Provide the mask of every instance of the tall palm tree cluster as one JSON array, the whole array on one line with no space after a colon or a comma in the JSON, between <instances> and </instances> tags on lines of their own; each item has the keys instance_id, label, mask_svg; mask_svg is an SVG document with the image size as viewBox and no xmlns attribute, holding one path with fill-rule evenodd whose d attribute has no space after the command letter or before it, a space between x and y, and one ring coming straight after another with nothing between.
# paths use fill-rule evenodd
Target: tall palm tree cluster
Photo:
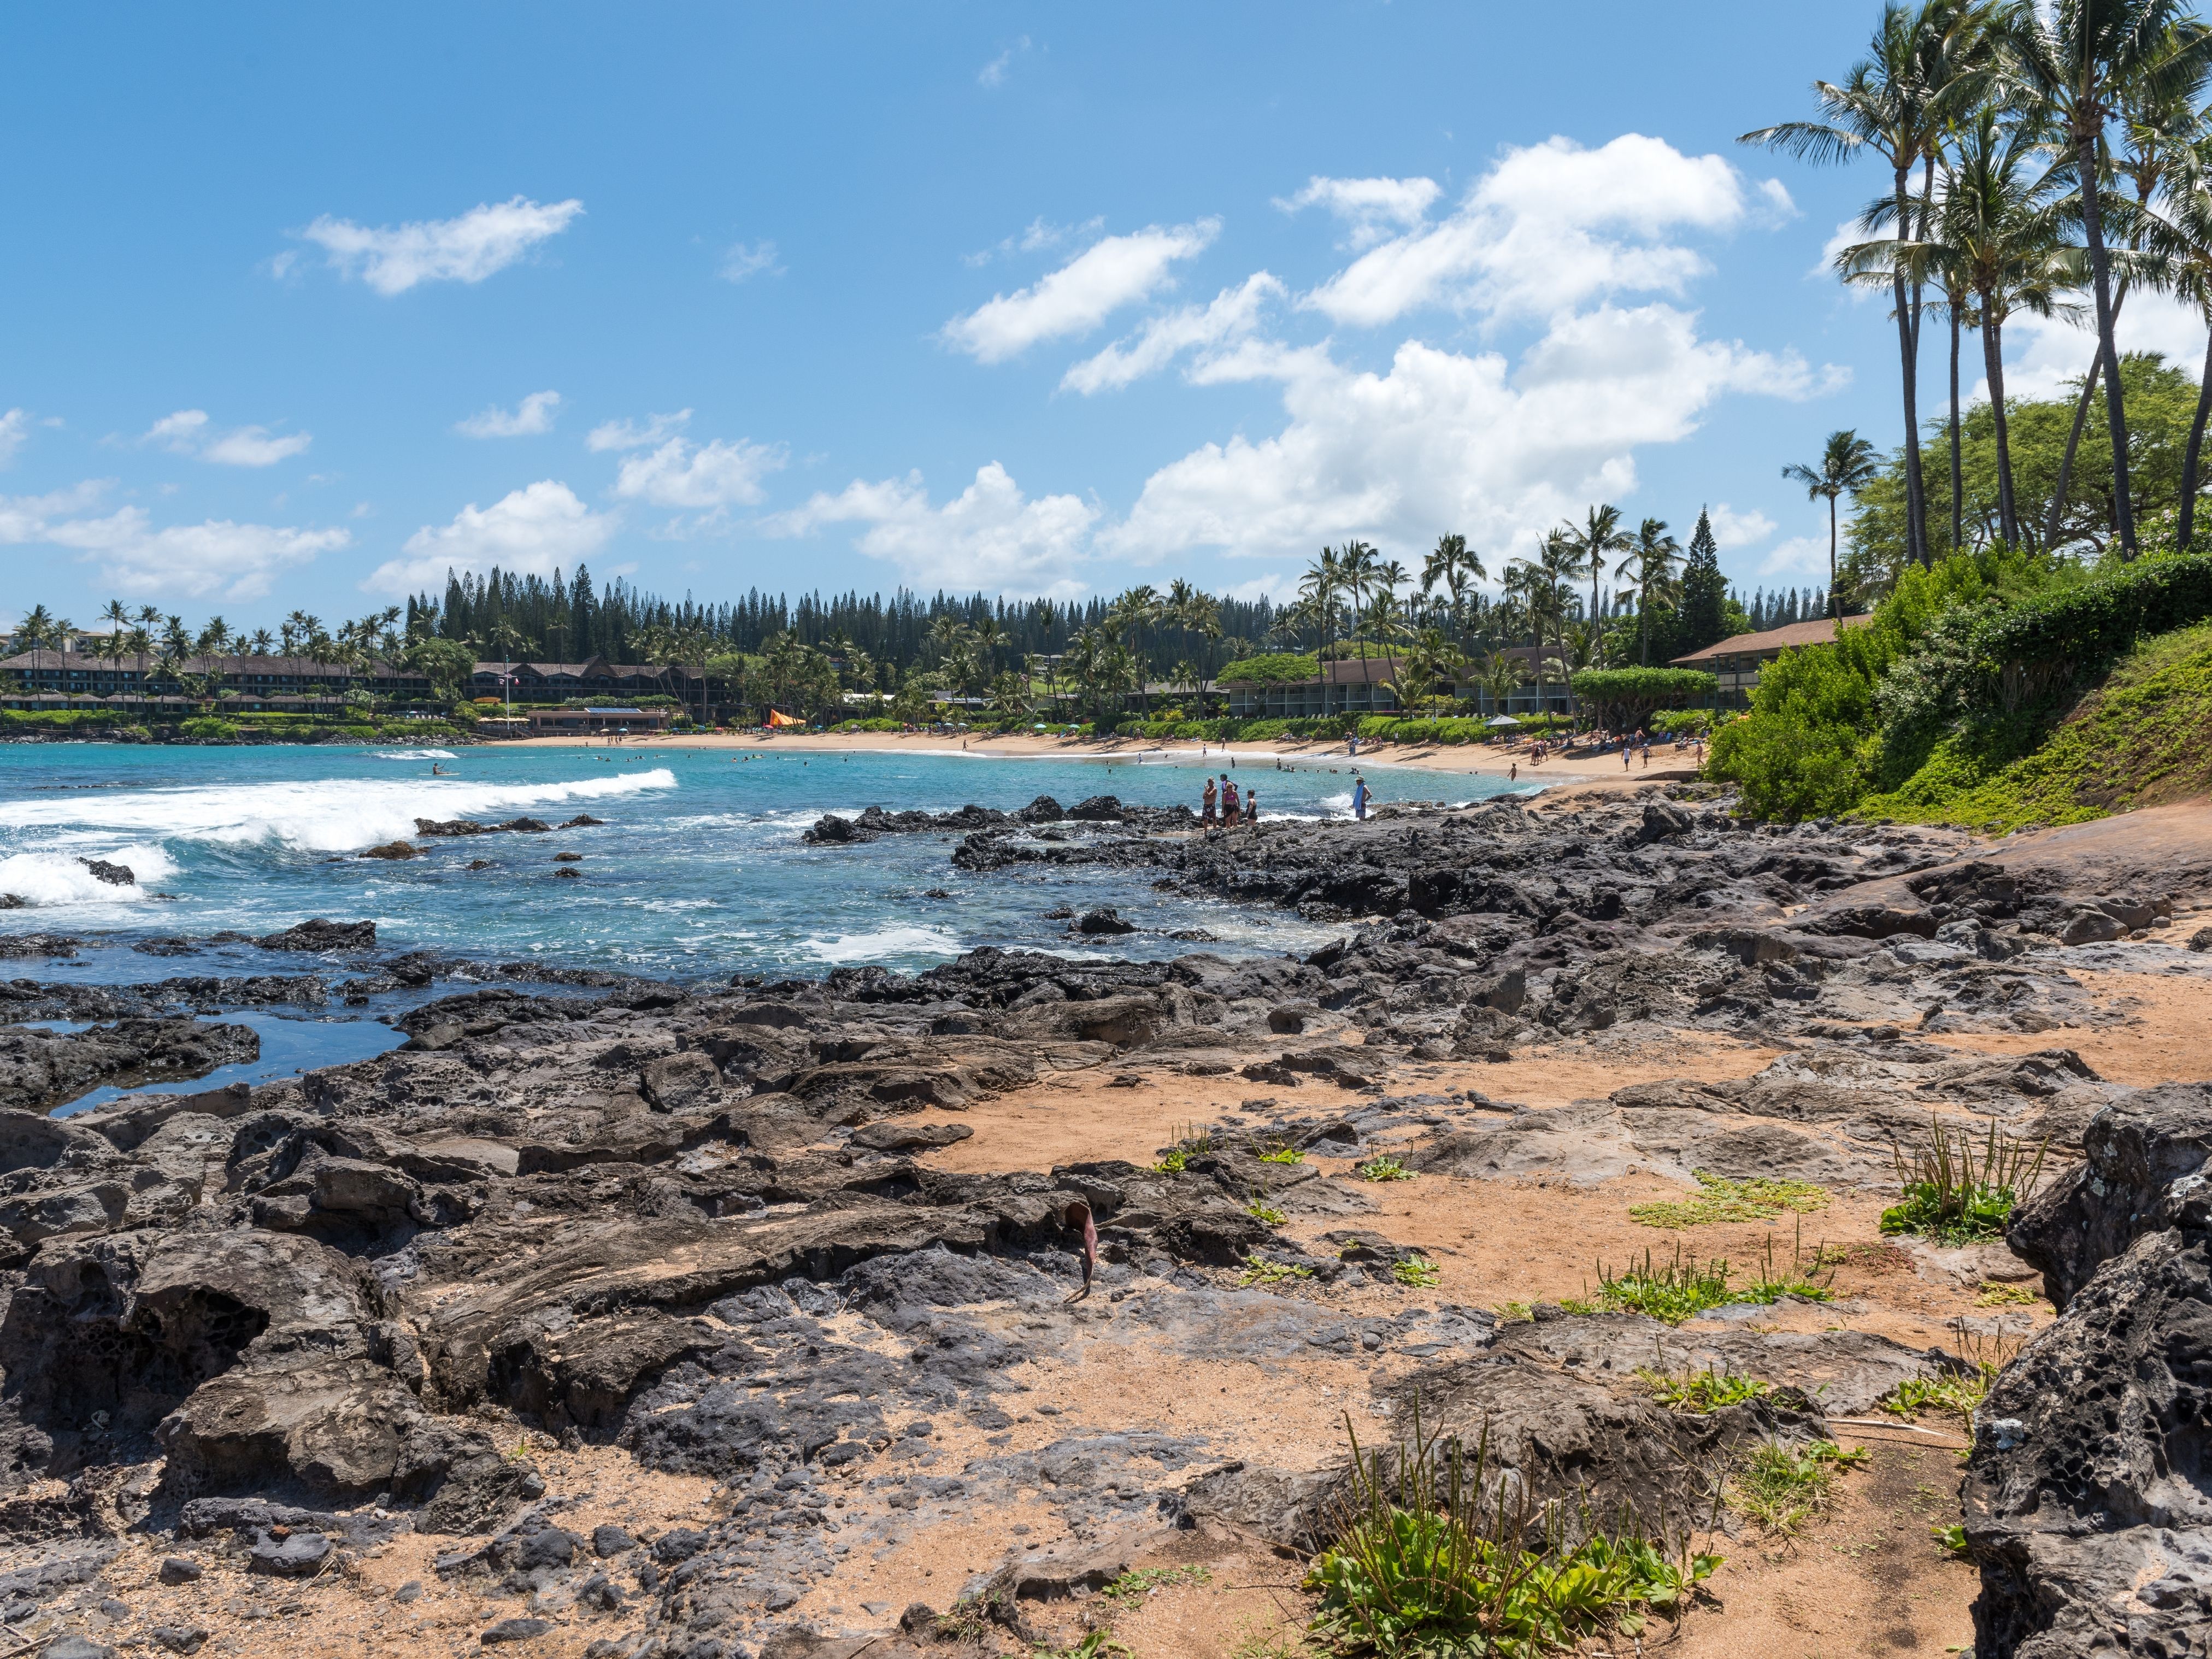
<instances>
[{"instance_id":1,"label":"tall palm tree cluster","mask_svg":"<svg viewBox=\"0 0 2212 1659\"><path fill-rule=\"evenodd\" d=\"M397 628L402 611L395 605L330 629L314 616L295 610L274 634L265 628L242 633L216 615L195 633L180 617L146 605L133 609L113 599L99 613L106 629L97 634L95 653L119 668L125 660L134 661L141 686L174 686L188 697L205 698L219 677L204 671L212 660L246 655L303 658L319 665L338 667L348 680L381 662L402 661L406 645ZM37 657L47 651L59 653L88 631L39 605L28 612L15 631L20 646Z\"/></svg>"},{"instance_id":2,"label":"tall palm tree cluster","mask_svg":"<svg viewBox=\"0 0 2212 1659\"><path fill-rule=\"evenodd\" d=\"M1324 685L1331 658L1381 656L1391 659L1399 702L1407 708L1437 707L1462 684L1473 684L1497 706L1533 677L1540 691L1584 668L1630 660L1650 666L1655 642L1664 643L1663 620L1680 604L1684 551L1665 521L1648 516L1632 532L1616 505L1591 506L1580 524L1563 523L1539 538L1534 555L1507 561L1494 599L1480 590L1491 574L1462 534L1443 535L1425 559L1418 579L1363 540L1323 549L1303 574L1297 601L1278 612L1277 631L1285 641L1310 643Z\"/></svg>"},{"instance_id":3,"label":"tall palm tree cluster","mask_svg":"<svg viewBox=\"0 0 2212 1659\"><path fill-rule=\"evenodd\" d=\"M1918 386L1922 324L1932 312L1949 331L1949 547L1961 546L1960 356L1966 341L1978 342L1994 422L1996 465L1996 540L2056 544L2076 453L2101 381L2112 464L2111 545L2127 561L2140 552L2129 478L2129 428L2114 330L2131 290L2168 292L2200 308L2212 329L2212 33L2183 0L1889 0L1863 58L1838 82L1815 81L1816 118L1761 128L1741 140L1820 165L1875 158L1887 169L1887 187L1859 216L1860 240L1837 256L1843 281L1887 293L1900 363L1906 556L1925 567L1933 560ZM2014 484L2003 361L2005 324L2021 314L2093 319L2096 337L2051 500L2023 501ZM1840 613L1833 550L1834 501L1873 480L1872 449L1849 432L1833 434L1820 464L1784 471L1832 509L1831 606ZM2178 542L2191 541L2203 434L2212 402L2211 343L2178 500Z\"/></svg>"}]
</instances>

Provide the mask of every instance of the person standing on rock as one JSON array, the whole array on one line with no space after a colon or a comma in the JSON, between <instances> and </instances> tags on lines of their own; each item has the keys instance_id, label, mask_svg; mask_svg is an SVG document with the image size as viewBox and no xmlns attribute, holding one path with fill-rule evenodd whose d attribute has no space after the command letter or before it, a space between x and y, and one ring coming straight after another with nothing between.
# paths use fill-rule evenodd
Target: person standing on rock
<instances>
[{"instance_id":1,"label":"person standing on rock","mask_svg":"<svg viewBox=\"0 0 2212 1659\"><path fill-rule=\"evenodd\" d=\"M1097 1237L1092 1213L1087 1203L1077 1202L1068 1206L1064 1213L1064 1224L1069 1230L1079 1233L1082 1288L1069 1301L1082 1299L1089 1295L1097 1258Z\"/></svg>"},{"instance_id":2,"label":"person standing on rock","mask_svg":"<svg viewBox=\"0 0 2212 1659\"><path fill-rule=\"evenodd\" d=\"M1209 776L1205 782L1201 800L1201 825L1209 830L1217 823L1217 787L1212 778Z\"/></svg>"},{"instance_id":3,"label":"person standing on rock","mask_svg":"<svg viewBox=\"0 0 2212 1659\"><path fill-rule=\"evenodd\" d=\"M1239 793L1237 784L1223 774L1220 796L1222 817L1224 825L1233 825L1237 820L1239 814Z\"/></svg>"},{"instance_id":4,"label":"person standing on rock","mask_svg":"<svg viewBox=\"0 0 2212 1659\"><path fill-rule=\"evenodd\" d=\"M1370 792L1363 776L1355 773L1355 785L1353 793L1353 809L1356 820L1363 822L1366 819Z\"/></svg>"},{"instance_id":5,"label":"person standing on rock","mask_svg":"<svg viewBox=\"0 0 2212 1659\"><path fill-rule=\"evenodd\" d=\"M1243 817L1244 823L1256 833L1258 813L1256 800L1256 791L1247 790L1245 796L1245 803Z\"/></svg>"}]
</instances>

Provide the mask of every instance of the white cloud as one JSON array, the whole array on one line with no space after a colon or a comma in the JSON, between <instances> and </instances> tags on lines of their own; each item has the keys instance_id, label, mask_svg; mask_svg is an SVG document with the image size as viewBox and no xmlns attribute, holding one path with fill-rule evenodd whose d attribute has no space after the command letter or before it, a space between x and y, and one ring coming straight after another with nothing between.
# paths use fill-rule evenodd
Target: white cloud
<instances>
[{"instance_id":1,"label":"white cloud","mask_svg":"<svg viewBox=\"0 0 2212 1659\"><path fill-rule=\"evenodd\" d=\"M1418 308L1439 304L1501 315L1546 316L1628 290L1677 294L1708 267L1699 252L1667 239L1678 231L1727 232L1774 204L1771 191L1748 189L1742 175L1720 155L1686 156L1660 139L1627 133L1594 150L1560 137L1507 153L1446 219L1383 242L1319 286L1304 301L1340 324L1379 326Z\"/></svg>"},{"instance_id":2,"label":"white cloud","mask_svg":"<svg viewBox=\"0 0 2212 1659\"><path fill-rule=\"evenodd\" d=\"M1253 603L1263 598L1278 605L1296 599L1298 592L1299 575L1290 572L1273 572L1222 589L1226 598Z\"/></svg>"},{"instance_id":3,"label":"white cloud","mask_svg":"<svg viewBox=\"0 0 2212 1659\"><path fill-rule=\"evenodd\" d=\"M1202 252L1219 233L1220 220L1212 217L1191 224L1105 238L1035 284L1009 295L997 295L970 314L948 321L941 333L947 343L988 363L1002 361L1042 340L1088 332L1119 307L1149 296L1170 281L1170 265Z\"/></svg>"},{"instance_id":4,"label":"white cloud","mask_svg":"<svg viewBox=\"0 0 2212 1659\"><path fill-rule=\"evenodd\" d=\"M618 524L617 515L594 514L562 483L544 479L509 493L487 509L468 503L447 526L422 526L403 544L403 557L385 562L359 585L365 591L403 593L441 583L449 568L481 574L495 567L518 574L550 575L556 566L571 566L604 548Z\"/></svg>"},{"instance_id":5,"label":"white cloud","mask_svg":"<svg viewBox=\"0 0 2212 1659\"><path fill-rule=\"evenodd\" d=\"M0 416L0 466L9 465L28 435L31 417L21 408L11 408Z\"/></svg>"},{"instance_id":6,"label":"white cloud","mask_svg":"<svg viewBox=\"0 0 2212 1659\"><path fill-rule=\"evenodd\" d=\"M143 508L130 505L102 518L83 517L112 484L111 480L87 480L71 489L39 496L0 498L0 544L40 544L71 549L100 568L104 585L119 592L251 599L266 594L281 571L350 544L350 534L343 529L315 530L210 520L197 526L155 526Z\"/></svg>"},{"instance_id":7,"label":"white cloud","mask_svg":"<svg viewBox=\"0 0 2212 1659\"><path fill-rule=\"evenodd\" d=\"M586 440L587 448L595 453L625 450L658 444L685 425L693 412L688 408L669 414L654 414L642 423L623 420L607 422L592 429Z\"/></svg>"},{"instance_id":8,"label":"white cloud","mask_svg":"<svg viewBox=\"0 0 2212 1659\"><path fill-rule=\"evenodd\" d=\"M1106 389L1118 389L1163 368L1187 349L1205 351L1248 338L1257 327L1263 301L1286 295L1285 287L1271 275L1261 270L1237 289L1224 289L1210 305L1186 307L1150 319L1136 335L1071 367L1061 380L1060 387L1089 395Z\"/></svg>"},{"instance_id":9,"label":"white cloud","mask_svg":"<svg viewBox=\"0 0 2212 1659\"><path fill-rule=\"evenodd\" d=\"M455 432L471 438L486 439L541 434L551 430L562 398L557 391L547 390L526 395L512 413L495 404L455 424Z\"/></svg>"},{"instance_id":10,"label":"white cloud","mask_svg":"<svg viewBox=\"0 0 2212 1659\"><path fill-rule=\"evenodd\" d=\"M2008 398L2078 396L2078 384L2098 350L2093 315L2070 320L2021 314L2005 325ZM2118 342L2121 351L2161 351L2172 364L2196 377L2202 374L2208 332L2202 311L2169 296L2137 289L2130 293L2118 320ZM1972 385L1969 401L1987 401L1988 391L1978 338L1971 337L1962 343L1961 386ZM1923 416L1938 412L1939 400L1948 400L1948 362L1932 356L1920 380ZM1937 343L1948 353L1948 331ZM1933 331L1923 327L1923 347Z\"/></svg>"},{"instance_id":11,"label":"white cloud","mask_svg":"<svg viewBox=\"0 0 2212 1659\"><path fill-rule=\"evenodd\" d=\"M725 255L718 271L719 276L733 283L739 283L757 274L781 274L783 268L777 264L778 249L774 240L763 240L750 246L743 242L733 244Z\"/></svg>"},{"instance_id":12,"label":"white cloud","mask_svg":"<svg viewBox=\"0 0 2212 1659\"><path fill-rule=\"evenodd\" d=\"M1006 82L1010 66L1018 54L1027 52L1031 45L1029 37L1022 36L1019 40L982 67L976 77L979 84L988 88L997 88Z\"/></svg>"},{"instance_id":13,"label":"white cloud","mask_svg":"<svg viewBox=\"0 0 2212 1659\"><path fill-rule=\"evenodd\" d=\"M519 195L502 204L483 204L455 218L372 228L325 216L317 218L300 235L325 250L330 264L343 276L359 277L379 294L393 296L424 282L447 280L478 283L520 259L539 244L565 229L585 209L577 198L544 205ZM278 276L289 268L289 261L279 260Z\"/></svg>"},{"instance_id":14,"label":"white cloud","mask_svg":"<svg viewBox=\"0 0 2212 1659\"><path fill-rule=\"evenodd\" d=\"M1724 503L1714 503L1707 512L1717 547L1723 550L1738 550L1762 542L1778 527L1776 522L1757 508L1739 512ZM1681 539L1687 543L1686 534Z\"/></svg>"},{"instance_id":15,"label":"white cloud","mask_svg":"<svg viewBox=\"0 0 2212 1659\"><path fill-rule=\"evenodd\" d=\"M1825 583L1828 568L1829 542L1825 531L1820 535L1794 537L1775 546L1759 565L1759 575L1785 574L1818 577Z\"/></svg>"},{"instance_id":16,"label":"white cloud","mask_svg":"<svg viewBox=\"0 0 2212 1659\"><path fill-rule=\"evenodd\" d=\"M277 436L261 425L249 425L218 434L210 431L210 416L201 410L180 410L155 422L140 441L215 464L250 467L264 467L305 452L312 444L312 434L303 433Z\"/></svg>"},{"instance_id":17,"label":"white cloud","mask_svg":"<svg viewBox=\"0 0 2212 1659\"><path fill-rule=\"evenodd\" d=\"M1845 250L1872 239L1854 218L1839 222L1823 245L1819 260L1806 274L1807 277L1832 282L1837 280L1837 261ZM1845 291L1858 298L1875 298L1875 289L1853 283Z\"/></svg>"},{"instance_id":18,"label":"white cloud","mask_svg":"<svg viewBox=\"0 0 2212 1659\"><path fill-rule=\"evenodd\" d=\"M1296 196L1275 203L1283 211L1293 213L1307 206L1321 205L1349 225L1349 246L1356 250L1367 248L1391 235L1393 228L1407 231L1420 225L1442 188L1428 178L1393 179L1389 178L1340 179L1315 175Z\"/></svg>"},{"instance_id":19,"label":"white cloud","mask_svg":"<svg viewBox=\"0 0 2212 1659\"><path fill-rule=\"evenodd\" d=\"M805 535L833 523L866 526L856 544L861 552L894 564L908 580L960 588L1074 594L1084 589L1075 574L1099 508L1070 494L1028 500L1001 465L993 462L979 469L974 482L962 495L939 507L933 506L920 473L873 483L856 480L836 495L818 493L803 507L766 521L770 534Z\"/></svg>"},{"instance_id":20,"label":"white cloud","mask_svg":"<svg viewBox=\"0 0 2212 1659\"><path fill-rule=\"evenodd\" d=\"M1018 252L1032 252L1055 247L1085 236L1097 234L1104 225L1103 216L1097 216L1077 225L1056 225L1039 216L1018 236L1008 236L990 248L963 257L963 263L975 268L987 265L994 258L1012 256Z\"/></svg>"},{"instance_id":21,"label":"white cloud","mask_svg":"<svg viewBox=\"0 0 2212 1659\"><path fill-rule=\"evenodd\" d=\"M715 441L696 447L680 437L672 438L647 453L628 455L620 465L615 493L655 505L686 508L717 508L733 504L755 504L763 499L763 477L786 465L787 454L782 447Z\"/></svg>"},{"instance_id":22,"label":"white cloud","mask_svg":"<svg viewBox=\"0 0 2212 1659\"><path fill-rule=\"evenodd\" d=\"M1426 546L1439 532L1465 533L1496 568L1540 531L1594 500L1620 500L1633 492L1638 447L1680 441L1713 401L1728 392L1806 397L1821 382L1802 362L1698 337L1693 313L1657 305L1562 317L1513 371L1499 353L1468 356L1407 340L1384 375L1343 368L1319 347L1292 352L1260 343L1210 363L1207 378L1269 378L1281 381L1287 422L1273 437L1207 444L1153 473L1127 518L1100 535L1103 548L1146 563L1192 546L1212 545L1249 555L1302 554L1346 534L1365 535L1401 549Z\"/></svg>"}]
</instances>

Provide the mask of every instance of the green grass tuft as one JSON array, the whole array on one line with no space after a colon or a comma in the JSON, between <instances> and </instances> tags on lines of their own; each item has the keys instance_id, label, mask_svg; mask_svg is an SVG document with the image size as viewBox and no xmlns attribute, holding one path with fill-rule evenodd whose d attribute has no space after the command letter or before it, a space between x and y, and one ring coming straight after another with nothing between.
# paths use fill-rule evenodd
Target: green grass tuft
<instances>
[{"instance_id":1,"label":"green grass tuft","mask_svg":"<svg viewBox=\"0 0 2212 1659\"><path fill-rule=\"evenodd\" d=\"M1806 1214L1826 1207L1830 1199L1825 1188L1811 1183L1758 1177L1732 1182L1701 1170L1693 1172L1699 1189L1695 1196L1683 1200L1661 1200L1632 1206L1630 1218L1644 1225L1674 1229L1720 1223L1769 1221L1789 1211Z\"/></svg>"},{"instance_id":2,"label":"green grass tuft","mask_svg":"<svg viewBox=\"0 0 2212 1659\"><path fill-rule=\"evenodd\" d=\"M1260 1161L1287 1165L1303 1163L1304 1155L1299 1148L1285 1146L1272 1151L1260 1154Z\"/></svg>"},{"instance_id":3,"label":"green grass tuft","mask_svg":"<svg viewBox=\"0 0 2212 1659\"><path fill-rule=\"evenodd\" d=\"M1239 1285L1247 1287L1277 1284L1314 1277L1312 1270L1303 1266L1275 1262L1249 1253L1244 1261L1244 1270L1239 1279Z\"/></svg>"},{"instance_id":4,"label":"green grass tuft","mask_svg":"<svg viewBox=\"0 0 2212 1659\"><path fill-rule=\"evenodd\" d=\"M1404 1285L1418 1288L1435 1288L1441 1283L1441 1267L1425 1258L1414 1257L1399 1261L1393 1265L1392 1274L1396 1282Z\"/></svg>"},{"instance_id":5,"label":"green grass tuft","mask_svg":"<svg viewBox=\"0 0 2212 1659\"><path fill-rule=\"evenodd\" d=\"M1246 1212L1269 1226L1279 1226L1286 1220L1285 1212L1267 1204L1262 1200L1255 1198L1246 1203Z\"/></svg>"},{"instance_id":6,"label":"green grass tuft","mask_svg":"<svg viewBox=\"0 0 2212 1659\"><path fill-rule=\"evenodd\" d=\"M1865 1448L1847 1451L1824 1439L1798 1450L1771 1441L1755 1448L1737 1472L1731 1491L1739 1510L1769 1530L1784 1536L1793 1534L1831 1502L1838 1474L1866 1464L1871 1455Z\"/></svg>"},{"instance_id":7,"label":"green grass tuft","mask_svg":"<svg viewBox=\"0 0 2212 1659\"><path fill-rule=\"evenodd\" d=\"M1136 1601L1178 1586L1206 1584L1212 1582L1212 1574L1203 1565L1189 1565L1170 1567L1133 1569L1120 1575L1099 1593L1115 1601Z\"/></svg>"},{"instance_id":8,"label":"green grass tuft","mask_svg":"<svg viewBox=\"0 0 2212 1659\"><path fill-rule=\"evenodd\" d=\"M1355 1166L1355 1172L1361 1179L1376 1182L1413 1180L1417 1174L1395 1156L1377 1155Z\"/></svg>"},{"instance_id":9,"label":"green grass tuft","mask_svg":"<svg viewBox=\"0 0 2212 1659\"><path fill-rule=\"evenodd\" d=\"M2002 1238L2014 1210L2032 1197L2039 1181L2049 1139L2035 1145L2000 1135L1993 1118L1979 1151L1970 1131L1950 1131L1932 1119L1928 1134L1910 1156L1893 1141L1893 1150L1904 1201L1882 1212L1879 1225L1883 1235L1920 1234L1948 1246Z\"/></svg>"},{"instance_id":10,"label":"green grass tuft","mask_svg":"<svg viewBox=\"0 0 2212 1659\"><path fill-rule=\"evenodd\" d=\"M1803 1256L1801 1246L1787 1273L1778 1273L1770 1242L1759 1274L1741 1287L1733 1284L1729 1263L1718 1257L1701 1263L1684 1257L1679 1244L1673 1261L1656 1265L1647 1249L1642 1262L1615 1271L1600 1263L1598 1291L1583 1299L1563 1299L1561 1306L1571 1313L1633 1312L1678 1325L1712 1308L1737 1304L1771 1304L1789 1295L1814 1301L1832 1300L1832 1288L1817 1279L1819 1252L1808 1264Z\"/></svg>"},{"instance_id":11,"label":"green grass tuft","mask_svg":"<svg viewBox=\"0 0 2212 1659\"><path fill-rule=\"evenodd\" d=\"M1700 1414L1771 1394L1773 1385L1761 1380L1708 1370L1669 1375L1639 1367L1635 1374L1650 1388L1656 1400L1669 1410Z\"/></svg>"}]
</instances>

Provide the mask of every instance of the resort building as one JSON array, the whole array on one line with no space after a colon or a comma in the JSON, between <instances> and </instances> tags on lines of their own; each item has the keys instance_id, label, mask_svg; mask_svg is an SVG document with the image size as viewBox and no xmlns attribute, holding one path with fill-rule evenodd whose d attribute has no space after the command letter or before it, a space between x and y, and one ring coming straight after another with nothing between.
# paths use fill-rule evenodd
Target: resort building
<instances>
[{"instance_id":1,"label":"resort building","mask_svg":"<svg viewBox=\"0 0 2212 1659\"><path fill-rule=\"evenodd\" d=\"M592 707L579 708L532 709L527 719L528 736L568 735L640 734L664 731L672 718L672 711L665 708L647 709L620 706Z\"/></svg>"},{"instance_id":2,"label":"resort building","mask_svg":"<svg viewBox=\"0 0 2212 1659\"><path fill-rule=\"evenodd\" d=\"M1712 672L1717 679L1717 708L1746 708L1751 690L1758 684L1761 666L1774 660L1784 650L1834 642L1838 627L1837 619L1824 618L1756 633L1736 635L1673 659L1673 665ZM1841 617L1842 627L1860 626L1872 619L1866 615Z\"/></svg>"},{"instance_id":3,"label":"resort building","mask_svg":"<svg viewBox=\"0 0 2212 1659\"><path fill-rule=\"evenodd\" d=\"M52 708L88 700L138 704L194 703L214 697L237 707L315 709L340 707L349 691L362 690L390 703L429 699L433 690L427 678L376 661L357 665L319 661L305 657L250 656L194 656L175 660L40 649L21 653L0 660L9 689L0 696L0 704L16 708Z\"/></svg>"}]
</instances>

